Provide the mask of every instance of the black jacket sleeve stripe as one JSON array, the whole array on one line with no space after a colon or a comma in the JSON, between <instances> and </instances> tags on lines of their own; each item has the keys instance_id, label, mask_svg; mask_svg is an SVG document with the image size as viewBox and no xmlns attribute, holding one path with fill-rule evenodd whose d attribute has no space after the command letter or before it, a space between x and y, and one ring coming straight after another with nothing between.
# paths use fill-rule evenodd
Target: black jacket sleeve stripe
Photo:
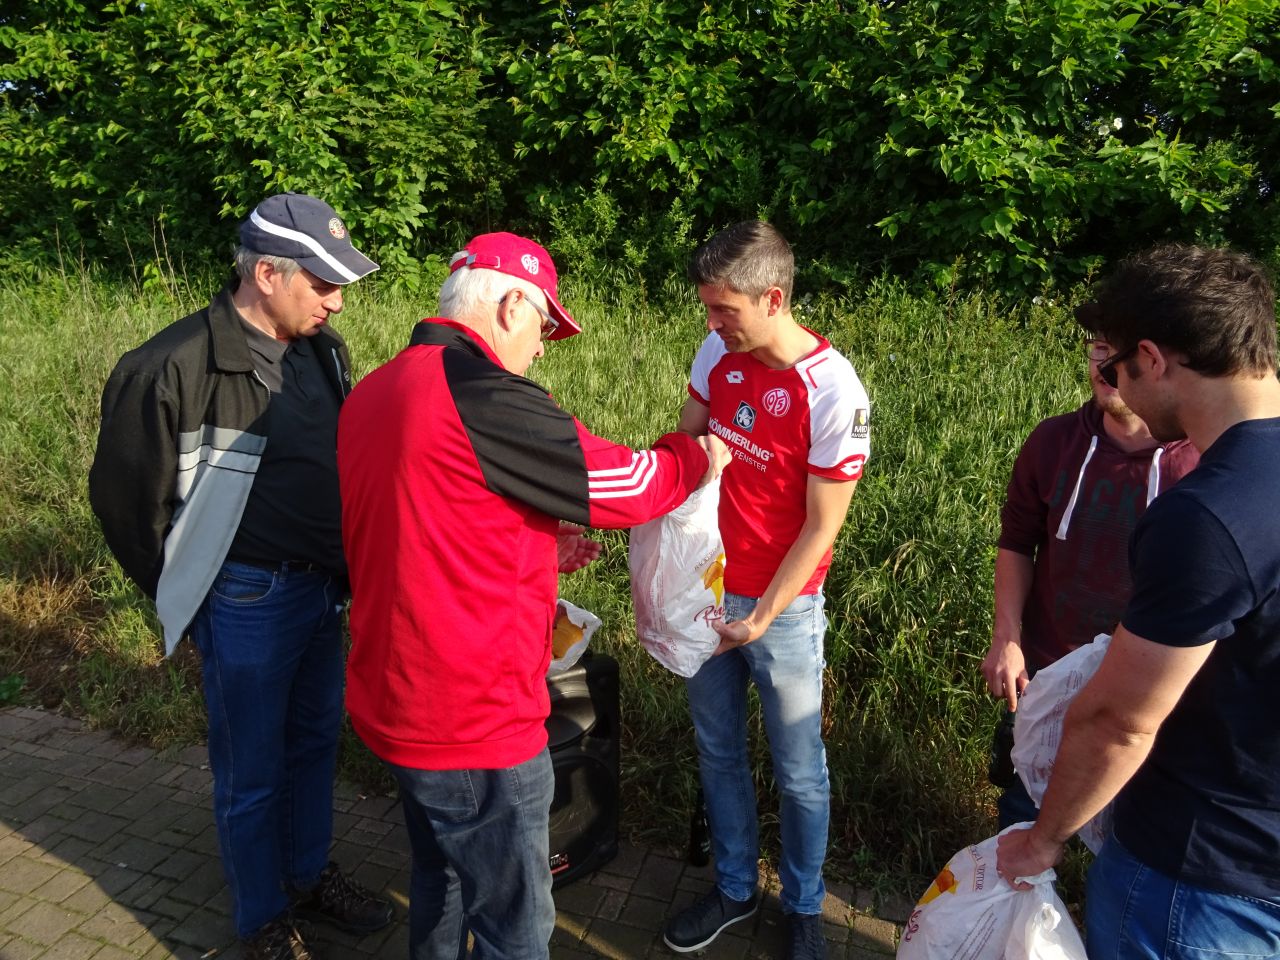
<instances>
[{"instance_id":1,"label":"black jacket sleeve stripe","mask_svg":"<svg viewBox=\"0 0 1280 960\"><path fill-rule=\"evenodd\" d=\"M574 421L535 383L501 370L486 360L460 350L443 351L444 372L457 409L489 489L496 494L512 498L551 516L586 526L590 520L587 468Z\"/></svg>"}]
</instances>

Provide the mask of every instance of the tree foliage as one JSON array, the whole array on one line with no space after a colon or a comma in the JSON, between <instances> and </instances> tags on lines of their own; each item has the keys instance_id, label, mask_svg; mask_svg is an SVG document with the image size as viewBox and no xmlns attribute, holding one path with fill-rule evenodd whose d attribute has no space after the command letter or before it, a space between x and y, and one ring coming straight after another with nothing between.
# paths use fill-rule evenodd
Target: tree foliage
<instances>
[{"instance_id":1,"label":"tree foliage","mask_svg":"<svg viewBox=\"0 0 1280 960\"><path fill-rule=\"evenodd\" d=\"M742 217L769 216L836 278L890 272L947 283L976 280L1019 291L1086 275L1101 260L1163 238L1233 242L1273 259L1280 244L1274 195L1280 98L1280 4L1275 0L894 0L598 0L594 2L495 0L262 0L115 0L95 9L77 0L51 0L0 16L0 222L28 254L49 250L56 239L98 257L149 255L163 233L171 247L200 251L226 243L226 224L274 189L302 189L326 195L397 274L480 228L525 227L547 238L548 224L590 235L549 238L555 243L670 269L674 245Z\"/></svg>"},{"instance_id":2,"label":"tree foliage","mask_svg":"<svg viewBox=\"0 0 1280 960\"><path fill-rule=\"evenodd\" d=\"M709 222L762 214L783 222L811 248L848 263L924 272L950 283L959 264L972 275L1023 288L1083 274L1099 259L1165 236L1275 246L1269 158L1280 99L1276 62L1280 9L1272 0L1227 0L1189 5L1134 0L1009 0L997 3L908 0L892 3L833 0L705 5L698 0L647 0L576 5L548 0L558 12L557 41L545 54L529 52L509 69L528 152L591 158L597 176L632 194L635 205L676 194Z\"/></svg>"},{"instance_id":3,"label":"tree foliage","mask_svg":"<svg viewBox=\"0 0 1280 960\"><path fill-rule=\"evenodd\" d=\"M57 225L63 239L94 255L117 255L123 246L149 254L164 230L169 243L227 247L226 220L242 218L264 195L290 189L316 192L359 226L359 236L393 267L409 268L418 251L414 238L502 199L485 178L495 167L478 119L484 104L478 30L447 0L388 3L348 0L237 2L194 0L114 3L95 13L72 0L62 0L62 17L0 27L0 47L10 55L2 76L9 83L1 118L4 209L21 215L47 241L47 227Z\"/></svg>"}]
</instances>

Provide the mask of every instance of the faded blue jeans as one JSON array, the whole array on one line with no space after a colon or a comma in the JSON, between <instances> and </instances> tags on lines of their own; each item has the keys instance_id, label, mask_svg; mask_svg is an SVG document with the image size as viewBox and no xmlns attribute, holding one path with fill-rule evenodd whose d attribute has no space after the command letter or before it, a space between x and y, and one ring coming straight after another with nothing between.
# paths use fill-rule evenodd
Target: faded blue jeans
<instances>
[{"instance_id":1,"label":"faded blue jeans","mask_svg":"<svg viewBox=\"0 0 1280 960\"><path fill-rule=\"evenodd\" d=\"M410 960L461 960L466 957L468 932L474 935L473 960L546 960L555 923L555 906L551 894L549 814L555 786L551 756L545 749L525 763L501 769L423 770L386 763L398 782L413 857L410 894Z\"/></svg>"},{"instance_id":2,"label":"faded blue jeans","mask_svg":"<svg viewBox=\"0 0 1280 960\"><path fill-rule=\"evenodd\" d=\"M1271 958L1280 956L1280 901L1228 894L1179 881L1149 867L1130 854L1112 834L1089 870L1086 897L1087 952L1090 960L1225 960L1229 958Z\"/></svg>"},{"instance_id":3,"label":"faded blue jeans","mask_svg":"<svg viewBox=\"0 0 1280 960\"><path fill-rule=\"evenodd\" d=\"M315 885L327 863L332 832L333 788L343 695L343 664L340 634L342 587L325 573L281 568L275 571L230 561L225 562L192 625L192 636L202 655L204 690L209 720L209 755L214 784L214 813L224 870L232 896L237 935L247 938L290 906L286 886L305 889Z\"/></svg>"},{"instance_id":4,"label":"faded blue jeans","mask_svg":"<svg viewBox=\"0 0 1280 960\"><path fill-rule=\"evenodd\" d=\"M779 865L784 913L821 914L825 890L822 874L828 838L830 790L821 726L823 644L826 622L822 593L801 596L792 602L757 641L709 659L686 683L696 738L719 889L726 897L743 902L753 894L758 882L759 849L756 795L747 753L747 680L756 683L770 748L774 777L780 793L782 854ZM725 620L740 620L754 610L757 600L733 594L725 594Z\"/></svg>"}]
</instances>

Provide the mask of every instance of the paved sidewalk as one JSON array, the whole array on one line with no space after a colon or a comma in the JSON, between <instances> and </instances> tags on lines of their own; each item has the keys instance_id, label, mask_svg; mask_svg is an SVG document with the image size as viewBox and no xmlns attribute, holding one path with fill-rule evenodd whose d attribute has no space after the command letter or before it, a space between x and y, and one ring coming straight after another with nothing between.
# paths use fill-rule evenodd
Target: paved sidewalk
<instances>
[{"instance_id":1,"label":"paved sidewalk","mask_svg":"<svg viewBox=\"0 0 1280 960\"><path fill-rule=\"evenodd\" d=\"M87 730L81 722L38 710L11 706L0 711L0 960L126 960L238 958L212 822L209 775L203 746L168 754L129 745L105 732ZM691 868L676 858L624 844L618 858L598 873L555 892L558 914L551 952L555 960L675 958L661 943L663 919L712 887L711 871ZM365 796L341 782L336 792L334 858L360 882L392 898L398 918L387 930L361 940L317 926L317 942L327 960L407 957L408 846L397 801L389 797ZM856 894L835 886L825 909L831 960L876 960L894 952L896 926L870 916ZM721 936L703 955L714 960L785 957L785 927L774 892L755 919Z\"/></svg>"}]
</instances>

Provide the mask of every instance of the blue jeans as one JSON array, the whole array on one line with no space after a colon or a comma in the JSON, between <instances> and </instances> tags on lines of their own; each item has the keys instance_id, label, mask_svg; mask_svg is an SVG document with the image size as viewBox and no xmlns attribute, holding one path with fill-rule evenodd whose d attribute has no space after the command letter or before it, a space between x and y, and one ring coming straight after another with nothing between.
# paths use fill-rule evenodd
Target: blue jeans
<instances>
[{"instance_id":1,"label":"blue jeans","mask_svg":"<svg viewBox=\"0 0 1280 960\"><path fill-rule=\"evenodd\" d=\"M530 760L506 769L420 770L386 763L398 782L413 858L410 894L410 960L459 960L466 957L468 932L474 935L474 960L547 960L555 919L549 863L549 813L554 791L554 775L549 753L545 749Z\"/></svg>"},{"instance_id":2,"label":"blue jeans","mask_svg":"<svg viewBox=\"0 0 1280 960\"><path fill-rule=\"evenodd\" d=\"M249 937L290 906L285 885L303 889L314 886L327 863L332 831L332 795L342 708L343 668L340 631L341 587L325 573L290 570L287 565L275 571L229 561L224 563L192 625L192 636L202 655L215 819L225 874L233 898L235 927L240 938Z\"/></svg>"},{"instance_id":3,"label":"blue jeans","mask_svg":"<svg viewBox=\"0 0 1280 960\"><path fill-rule=\"evenodd\" d=\"M1090 960L1215 960L1219 958L1263 958L1280 956L1280 901L1227 894L1182 882L1148 867L1123 848L1113 835L1109 838L1089 870L1086 903L1087 952Z\"/></svg>"},{"instance_id":4,"label":"blue jeans","mask_svg":"<svg viewBox=\"0 0 1280 960\"><path fill-rule=\"evenodd\" d=\"M727 898L746 901L757 888L759 850L756 796L747 750L747 680L756 683L771 754L774 777L781 796L782 854L779 867L785 913L821 914L825 890L822 874L828 835L830 791L821 727L824 615L822 594L800 596L792 602L757 641L709 659L686 683L699 755L701 778L712 837L718 887ZM757 600L739 595L725 594L725 619L740 620L751 612Z\"/></svg>"},{"instance_id":5,"label":"blue jeans","mask_svg":"<svg viewBox=\"0 0 1280 960\"><path fill-rule=\"evenodd\" d=\"M1038 819L1039 809L1029 795L1020 778L1016 778L997 798L998 829L1002 830L1014 824L1024 822L1033 822Z\"/></svg>"}]
</instances>

